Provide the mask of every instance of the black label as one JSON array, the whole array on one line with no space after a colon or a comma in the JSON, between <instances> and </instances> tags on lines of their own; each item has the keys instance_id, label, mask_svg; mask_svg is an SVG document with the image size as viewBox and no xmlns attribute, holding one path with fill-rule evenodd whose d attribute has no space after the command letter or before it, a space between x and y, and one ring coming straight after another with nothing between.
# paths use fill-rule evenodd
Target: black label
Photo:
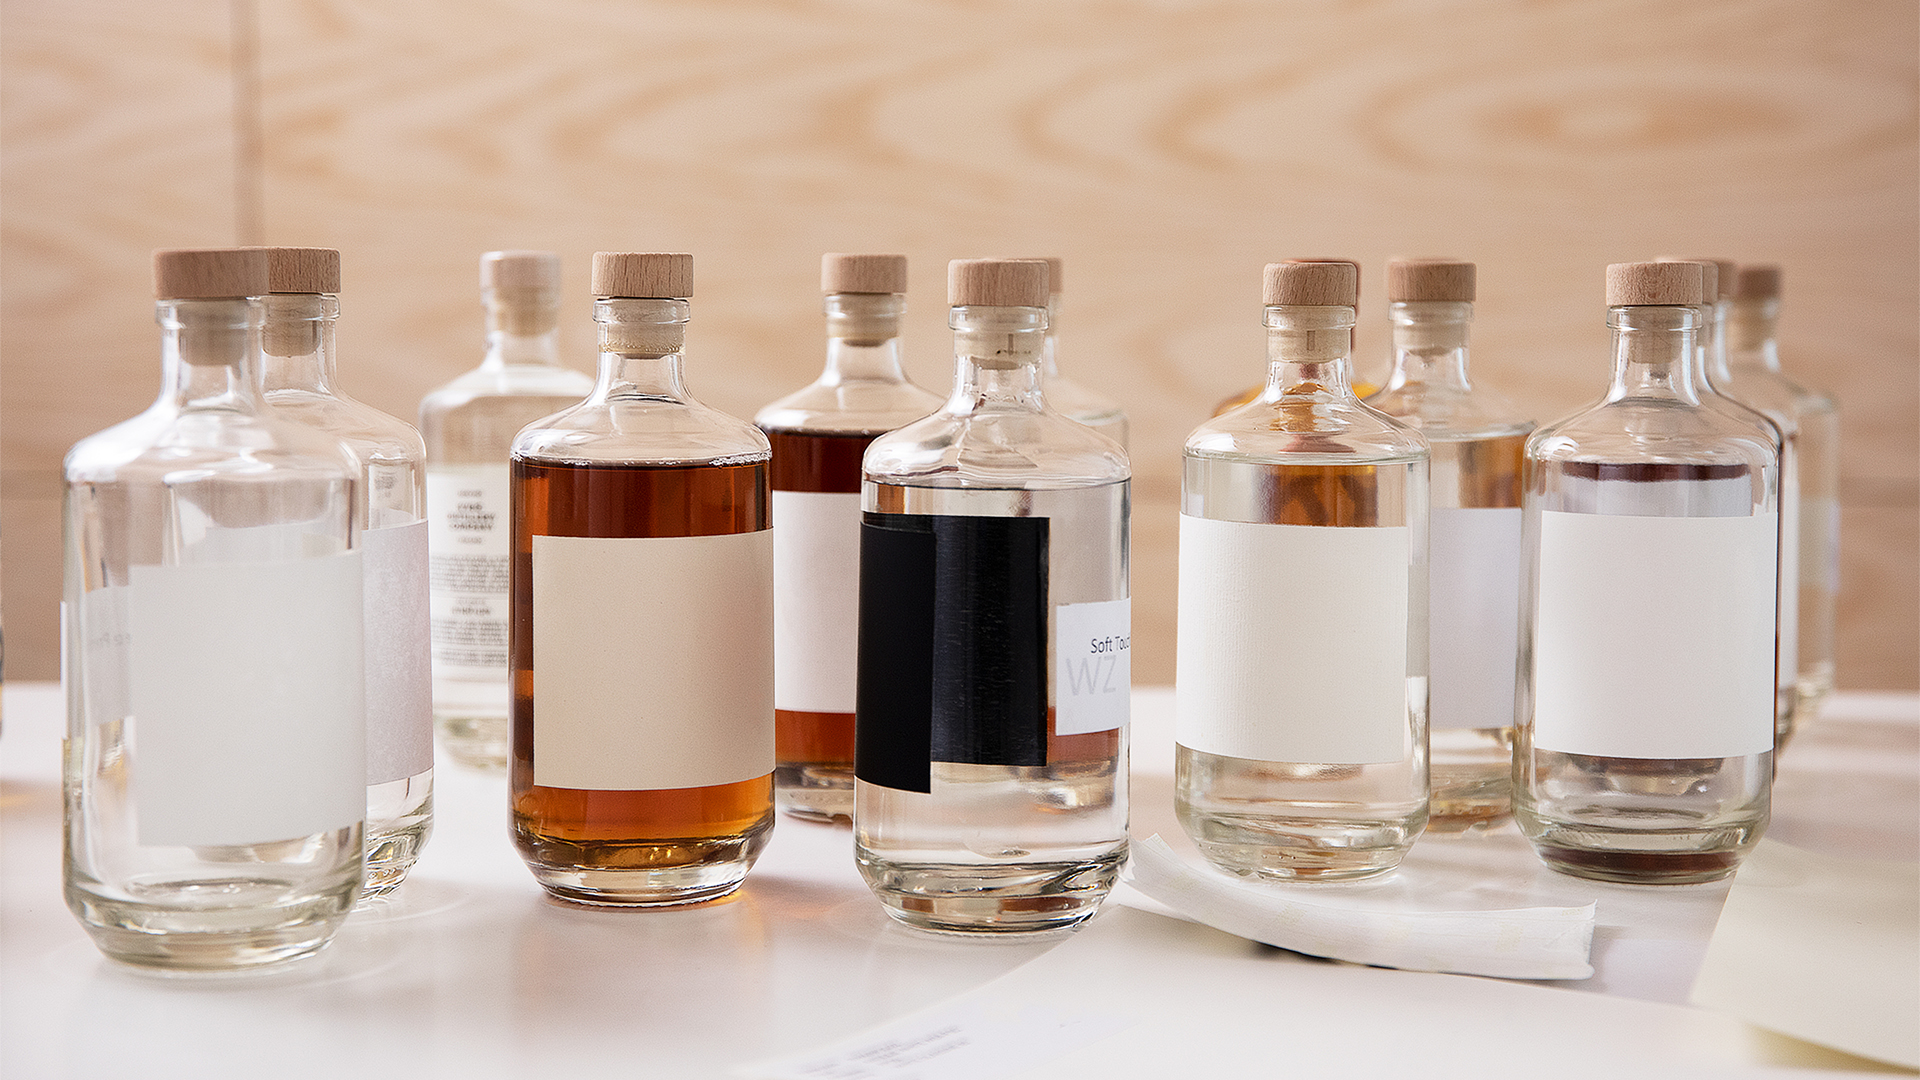
<instances>
[{"instance_id":1,"label":"black label","mask_svg":"<svg viewBox=\"0 0 1920 1080\"><path fill-rule=\"evenodd\" d=\"M1047 706L1046 636L1049 523L1045 518L883 514L864 514L861 545L855 771L861 780L899 790L929 792L931 762L1032 766L1046 764Z\"/></svg>"}]
</instances>

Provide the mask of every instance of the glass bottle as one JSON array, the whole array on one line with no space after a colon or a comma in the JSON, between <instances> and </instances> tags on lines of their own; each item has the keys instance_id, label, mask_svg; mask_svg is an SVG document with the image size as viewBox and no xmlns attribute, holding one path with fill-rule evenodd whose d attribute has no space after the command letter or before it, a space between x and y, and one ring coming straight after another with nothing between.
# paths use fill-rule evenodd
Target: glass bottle
<instances>
[{"instance_id":1,"label":"glass bottle","mask_svg":"<svg viewBox=\"0 0 1920 1080\"><path fill-rule=\"evenodd\" d=\"M1607 291L1614 348L1612 383L1601 402L1538 431L1528 440L1524 524L1527 553L1514 784L1515 819L1549 867L1573 875L1621 882L1674 883L1710 880L1729 874L1766 827L1772 772L1779 457L1758 428L1700 404L1692 372L1704 281L1696 263L1631 263L1609 266Z\"/></svg>"},{"instance_id":2,"label":"glass bottle","mask_svg":"<svg viewBox=\"0 0 1920 1080\"><path fill-rule=\"evenodd\" d=\"M691 287L690 255L604 252L594 256L593 287L601 344L600 377L584 402L522 430L512 451L514 730L510 782L513 840L538 881L557 897L588 904L646 906L691 903L727 894L738 887L772 830L774 757L773 542L769 516L769 443L756 427L699 403L687 391L681 370Z\"/></svg>"},{"instance_id":3,"label":"glass bottle","mask_svg":"<svg viewBox=\"0 0 1920 1080\"><path fill-rule=\"evenodd\" d=\"M68 905L105 955L133 964L193 971L251 967L305 955L323 947L354 905L362 880L362 827L367 806L360 538L356 523L357 462L339 439L276 415L257 386L268 256L258 248L156 252L154 264L163 377L159 399L139 416L78 442L66 457L63 658L68 717L65 751L65 894Z\"/></svg>"},{"instance_id":4,"label":"glass bottle","mask_svg":"<svg viewBox=\"0 0 1920 1080\"><path fill-rule=\"evenodd\" d=\"M1216 418L1260 399L1267 393L1267 384L1263 382L1248 387L1216 403L1211 415ZM1379 390L1380 386L1368 381L1359 370L1357 361L1351 361L1349 374L1350 384L1356 397L1364 400ZM1290 262L1317 263L1347 261L1342 259L1322 257L1312 257L1284 260ZM1357 325L1353 337L1357 343L1358 334ZM1357 347L1350 355L1357 356Z\"/></svg>"},{"instance_id":5,"label":"glass bottle","mask_svg":"<svg viewBox=\"0 0 1920 1080\"><path fill-rule=\"evenodd\" d=\"M486 768L505 768L508 759L510 694L508 689L509 453L513 438L525 425L579 402L593 387L593 379L560 363L558 327L560 264L557 254L539 251L495 251L480 259L480 283L486 310L486 353L481 365L428 394L420 405L419 428L427 449L426 499L429 533L434 716L442 744L457 761Z\"/></svg>"},{"instance_id":6,"label":"glass bottle","mask_svg":"<svg viewBox=\"0 0 1920 1080\"><path fill-rule=\"evenodd\" d=\"M1109 892L1127 852L1126 735L1130 696L1129 467L1124 450L1107 436L1057 414L1043 395L1047 290L1046 263L1035 260L957 260L949 266L950 325L956 332L956 388L941 411L876 440L866 453L863 507L854 833L859 870L891 917L923 929L968 932L1042 931L1070 925L1091 915Z\"/></svg>"},{"instance_id":7,"label":"glass bottle","mask_svg":"<svg viewBox=\"0 0 1920 1080\"><path fill-rule=\"evenodd\" d=\"M362 896L382 895L397 886L414 864L432 829L433 758L427 585L428 557L423 485L425 450L414 427L345 395L338 387L334 348L340 276L340 253L332 248L267 248L270 294L265 299L263 384L266 400L282 415L325 431L346 443L361 465L357 518L365 593L367 756L366 873Z\"/></svg>"},{"instance_id":8,"label":"glass bottle","mask_svg":"<svg viewBox=\"0 0 1920 1080\"><path fill-rule=\"evenodd\" d=\"M1724 353L1728 364L1721 382L1727 391L1775 416L1788 416L1797 433L1794 475L1797 489L1797 555L1790 563L1783 549L1783 565L1793 568L1783 578L1782 605L1794 597L1797 618L1793 726L1814 720L1834 685L1834 630L1839 582L1839 412L1833 397L1797 383L1781 371L1776 336L1781 278L1779 266L1750 264L1739 268L1728 307ZM1794 731L1791 725L1779 733L1782 746Z\"/></svg>"},{"instance_id":9,"label":"glass bottle","mask_svg":"<svg viewBox=\"0 0 1920 1080\"><path fill-rule=\"evenodd\" d=\"M1125 448L1128 444L1129 426L1128 416L1119 402L1084 386L1060 373L1057 361L1058 322L1063 276L1063 258L1050 256L1043 260L1048 264L1050 289L1047 307L1048 320L1045 341L1042 375L1044 392L1051 407L1060 414L1099 431Z\"/></svg>"},{"instance_id":10,"label":"glass bottle","mask_svg":"<svg viewBox=\"0 0 1920 1080\"><path fill-rule=\"evenodd\" d=\"M1428 814L1426 600L1429 451L1420 433L1360 403L1348 383L1358 266L1331 261L1268 264L1264 280L1270 368L1267 390L1259 400L1200 426L1187 439L1182 494L1176 687L1176 809L1183 826L1209 861L1233 873L1282 880L1338 880L1377 874L1396 865L1421 832Z\"/></svg>"},{"instance_id":11,"label":"glass bottle","mask_svg":"<svg viewBox=\"0 0 1920 1080\"><path fill-rule=\"evenodd\" d=\"M828 341L825 368L814 383L763 408L754 420L772 444L772 511L775 522L776 797L782 810L812 820L850 819L852 813L861 459L873 439L937 409L941 398L909 382L903 371L900 326L905 310L907 259L898 255L827 254L821 262Z\"/></svg>"},{"instance_id":12,"label":"glass bottle","mask_svg":"<svg viewBox=\"0 0 1920 1080\"><path fill-rule=\"evenodd\" d=\"M1446 834L1494 826L1510 816L1514 689L1521 568L1521 469L1525 440L1535 426L1501 397L1468 379L1468 341L1476 284L1474 263L1443 260L1395 260L1387 265L1387 288L1394 345L1393 370L1384 387L1366 404L1421 431L1430 446L1430 550L1428 586L1430 810L1427 832Z\"/></svg>"}]
</instances>

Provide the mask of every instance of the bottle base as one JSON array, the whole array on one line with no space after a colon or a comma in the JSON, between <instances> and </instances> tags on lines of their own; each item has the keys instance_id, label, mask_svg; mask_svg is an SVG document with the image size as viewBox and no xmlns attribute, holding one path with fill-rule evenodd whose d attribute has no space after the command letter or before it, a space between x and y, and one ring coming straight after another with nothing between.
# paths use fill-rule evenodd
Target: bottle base
<instances>
[{"instance_id":1,"label":"bottle base","mask_svg":"<svg viewBox=\"0 0 1920 1080\"><path fill-rule=\"evenodd\" d=\"M854 779L851 764L782 764L775 769L776 803L782 812L801 819L828 823L851 824L854 803Z\"/></svg>"},{"instance_id":2,"label":"bottle base","mask_svg":"<svg viewBox=\"0 0 1920 1080\"><path fill-rule=\"evenodd\" d=\"M763 821L745 833L717 838L632 841L596 841L584 843L537 835L516 827L516 840L531 872L543 888L559 899L585 905L609 907L665 907L700 903L726 896L738 888L765 845L773 823L770 812Z\"/></svg>"},{"instance_id":3,"label":"bottle base","mask_svg":"<svg viewBox=\"0 0 1920 1080\"><path fill-rule=\"evenodd\" d=\"M1672 885L1717 881L1732 874L1759 837L1760 828L1731 827L1710 831L1640 832L1624 833L1585 827L1560 825L1547 827L1540 835L1530 837L1537 854L1549 868L1571 876L1623 884Z\"/></svg>"},{"instance_id":4,"label":"bottle base","mask_svg":"<svg viewBox=\"0 0 1920 1080\"><path fill-rule=\"evenodd\" d=\"M362 903L391 892L403 881L417 861L432 831L432 774L430 770L421 776L398 781L370 790L369 819L366 828L366 870L360 896ZM405 802L412 791L414 804L391 818L376 817L376 809L386 788L397 788L400 801Z\"/></svg>"},{"instance_id":5,"label":"bottle base","mask_svg":"<svg viewBox=\"0 0 1920 1080\"><path fill-rule=\"evenodd\" d=\"M1385 873L1399 864L1421 832L1422 820L1330 820L1324 817L1198 815L1181 808L1181 823L1204 857L1214 866L1240 876L1287 882L1354 880Z\"/></svg>"},{"instance_id":6,"label":"bottle base","mask_svg":"<svg viewBox=\"0 0 1920 1080\"><path fill-rule=\"evenodd\" d=\"M505 716L480 716L465 714L437 714L434 721L440 745L456 762L475 768L497 771L505 771L510 761L511 743L510 720Z\"/></svg>"},{"instance_id":7,"label":"bottle base","mask_svg":"<svg viewBox=\"0 0 1920 1080\"><path fill-rule=\"evenodd\" d=\"M1454 775L1443 767L1433 766L1431 804L1424 835L1454 836L1491 831L1511 817L1511 781L1507 769L1502 769L1497 777L1470 774Z\"/></svg>"},{"instance_id":8,"label":"bottle base","mask_svg":"<svg viewBox=\"0 0 1920 1080\"><path fill-rule=\"evenodd\" d=\"M143 891L152 896L172 896L177 901L166 906L94 895L71 886L67 901L99 950L110 959L140 968L178 972L234 972L284 964L316 953L327 944L351 910L358 882L352 878L325 893L290 902L267 903L245 908L203 906L213 897L228 905L251 894L278 898L289 890L285 881L236 877L144 884Z\"/></svg>"},{"instance_id":9,"label":"bottle base","mask_svg":"<svg viewBox=\"0 0 1920 1080\"><path fill-rule=\"evenodd\" d=\"M1005 865L895 862L856 847L856 857L861 873L889 916L919 930L972 936L1000 934L1031 934L1068 928L1091 916L1110 892L1127 854L1125 843L1093 860Z\"/></svg>"}]
</instances>

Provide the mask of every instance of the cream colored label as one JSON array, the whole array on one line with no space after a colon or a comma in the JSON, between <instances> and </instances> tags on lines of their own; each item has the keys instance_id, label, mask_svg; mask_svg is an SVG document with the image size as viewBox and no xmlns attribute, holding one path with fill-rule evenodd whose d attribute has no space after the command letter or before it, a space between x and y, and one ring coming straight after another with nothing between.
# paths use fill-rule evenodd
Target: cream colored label
<instances>
[{"instance_id":1,"label":"cream colored label","mask_svg":"<svg viewBox=\"0 0 1920 1080\"><path fill-rule=\"evenodd\" d=\"M1521 566L1522 512L1517 508L1441 508L1431 511L1429 595L1430 721L1431 729L1502 728L1514 723Z\"/></svg>"},{"instance_id":2,"label":"cream colored label","mask_svg":"<svg viewBox=\"0 0 1920 1080\"><path fill-rule=\"evenodd\" d=\"M1534 745L1542 750L1601 757L1634 758L1715 758L1762 753L1773 749L1777 514L1736 517L1638 517L1542 511L1533 649Z\"/></svg>"},{"instance_id":3,"label":"cream colored label","mask_svg":"<svg viewBox=\"0 0 1920 1080\"><path fill-rule=\"evenodd\" d=\"M860 494L777 491L772 492L775 562L775 697L779 709L832 713L854 713L856 684L860 524Z\"/></svg>"},{"instance_id":4,"label":"cream colored label","mask_svg":"<svg viewBox=\"0 0 1920 1080\"><path fill-rule=\"evenodd\" d=\"M534 782L539 786L594 790L653 790L713 786L765 776L774 765L773 624L773 531L711 536L652 538L589 538L541 536L532 537L533 730Z\"/></svg>"},{"instance_id":5,"label":"cream colored label","mask_svg":"<svg viewBox=\"0 0 1920 1080\"><path fill-rule=\"evenodd\" d=\"M1207 753L1267 761L1358 764L1400 761L1411 755L1408 692L1410 537L1406 527L1347 528L1230 522L1181 515L1176 738L1181 745Z\"/></svg>"},{"instance_id":6,"label":"cream colored label","mask_svg":"<svg viewBox=\"0 0 1920 1080\"><path fill-rule=\"evenodd\" d=\"M361 534L364 563L367 708L367 783L377 785L415 776L433 767L428 588L428 525L423 521L386 528L370 529Z\"/></svg>"}]
</instances>

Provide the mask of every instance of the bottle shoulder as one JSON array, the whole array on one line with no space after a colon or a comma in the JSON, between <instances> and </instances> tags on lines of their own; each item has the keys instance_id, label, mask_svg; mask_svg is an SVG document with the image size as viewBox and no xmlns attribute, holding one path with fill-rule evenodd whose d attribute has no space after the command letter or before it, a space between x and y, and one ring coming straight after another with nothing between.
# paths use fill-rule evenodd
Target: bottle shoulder
<instances>
[{"instance_id":1,"label":"bottle shoulder","mask_svg":"<svg viewBox=\"0 0 1920 1080\"><path fill-rule=\"evenodd\" d=\"M1449 386L1411 382L1398 386L1388 385L1365 399L1364 405L1421 431L1430 441L1519 436L1527 434L1535 427L1535 422L1498 392L1477 386L1465 391Z\"/></svg>"},{"instance_id":2,"label":"bottle shoulder","mask_svg":"<svg viewBox=\"0 0 1920 1080\"><path fill-rule=\"evenodd\" d=\"M1189 454L1301 464L1302 459L1387 462L1429 457L1429 440L1417 428L1355 400L1302 395L1275 400L1264 395L1204 422L1189 435L1184 447Z\"/></svg>"},{"instance_id":3,"label":"bottle shoulder","mask_svg":"<svg viewBox=\"0 0 1920 1080\"><path fill-rule=\"evenodd\" d=\"M279 415L327 432L345 441L362 457L388 462L424 463L426 452L421 434L409 423L345 395L316 393L302 390L275 390L265 396Z\"/></svg>"},{"instance_id":4,"label":"bottle shoulder","mask_svg":"<svg viewBox=\"0 0 1920 1080\"><path fill-rule=\"evenodd\" d=\"M356 455L345 441L322 430L278 416L273 412L215 408L180 409L158 402L140 414L77 442L65 457L63 467L67 483L177 483L218 474L236 474L257 480L263 472L285 472L289 478L357 478L360 471Z\"/></svg>"},{"instance_id":5,"label":"bottle shoulder","mask_svg":"<svg viewBox=\"0 0 1920 1080\"><path fill-rule=\"evenodd\" d=\"M564 398L578 400L591 392L595 383L593 376L573 368L546 364L484 364L467 371L431 391L422 399L421 410L423 417L432 412L449 412L478 399L501 398L520 398L535 399Z\"/></svg>"},{"instance_id":6,"label":"bottle shoulder","mask_svg":"<svg viewBox=\"0 0 1920 1080\"><path fill-rule=\"evenodd\" d=\"M888 432L928 415L942 406L943 398L907 380L845 379L830 384L816 381L763 407L754 416L755 425L768 430L856 433Z\"/></svg>"},{"instance_id":7,"label":"bottle shoulder","mask_svg":"<svg viewBox=\"0 0 1920 1080\"><path fill-rule=\"evenodd\" d=\"M1044 489L1102 485L1131 479L1131 469L1125 449L1102 433L1051 411L999 410L957 413L942 410L880 437L866 451L863 468L868 481L916 486Z\"/></svg>"},{"instance_id":8,"label":"bottle shoulder","mask_svg":"<svg viewBox=\"0 0 1920 1080\"><path fill-rule=\"evenodd\" d=\"M770 458L771 447L764 433L752 424L690 398L623 397L588 400L524 427L513 440L511 452L514 459L561 463L648 464L737 464Z\"/></svg>"},{"instance_id":9,"label":"bottle shoulder","mask_svg":"<svg viewBox=\"0 0 1920 1080\"><path fill-rule=\"evenodd\" d=\"M1755 468L1778 467L1779 453L1772 434L1732 414L1688 403L1659 398L1626 398L1592 404L1566 417L1540 427L1527 441L1528 460L1547 462L1742 464Z\"/></svg>"}]
</instances>

